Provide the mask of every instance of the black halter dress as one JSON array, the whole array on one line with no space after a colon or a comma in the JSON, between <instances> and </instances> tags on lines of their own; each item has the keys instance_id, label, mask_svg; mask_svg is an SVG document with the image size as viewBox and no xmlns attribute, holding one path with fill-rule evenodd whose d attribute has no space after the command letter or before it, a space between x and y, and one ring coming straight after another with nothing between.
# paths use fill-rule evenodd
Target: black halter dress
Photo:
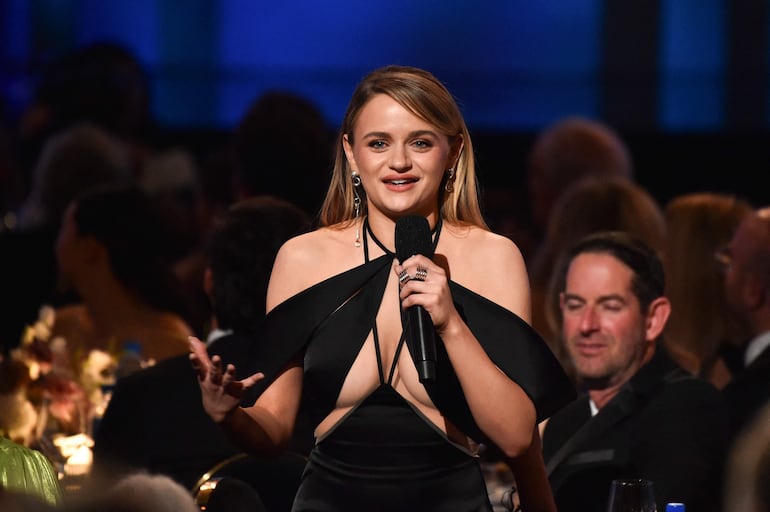
<instances>
[{"instance_id":1,"label":"black halter dress","mask_svg":"<svg viewBox=\"0 0 770 512\"><path fill-rule=\"evenodd\" d=\"M263 342L253 347L251 370L264 372L265 376L244 399L243 405L248 407L293 357L304 352L303 410L316 425L334 409L343 381L370 332L375 340L380 385L343 417L323 438L319 439L311 453L293 508L294 512L398 511L455 512L491 511L491 507L477 458L463 447L455 444L391 386L398 355L405 345L403 334L387 376L380 355L376 319L394 256L386 249L385 255L370 261L364 236L366 263L308 288L274 308L266 318ZM507 310L451 281L450 288L456 307L493 361L531 396L541 419L548 416L575 396L573 387L547 346L526 322ZM436 380L425 389L442 414L478 443L487 441L476 425L443 346L439 340Z\"/></svg>"}]
</instances>

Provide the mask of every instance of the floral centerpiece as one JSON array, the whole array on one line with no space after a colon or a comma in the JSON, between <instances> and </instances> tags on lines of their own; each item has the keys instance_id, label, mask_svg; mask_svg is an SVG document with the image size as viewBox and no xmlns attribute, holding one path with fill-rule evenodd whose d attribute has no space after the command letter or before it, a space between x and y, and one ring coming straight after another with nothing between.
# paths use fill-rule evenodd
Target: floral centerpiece
<instances>
[{"instance_id":1,"label":"floral centerpiece","mask_svg":"<svg viewBox=\"0 0 770 512\"><path fill-rule=\"evenodd\" d=\"M147 365L146 363L113 351L94 349L84 351L60 336L51 336L55 318L55 310L49 306L42 306L37 322L26 328L19 347L11 352L10 357L0 365L0 434L21 444L39 449L61 468L77 466L67 459L77 452L78 468L83 468L84 451L90 452L93 423L103 415L109 401L110 391L118 375L123 375ZM72 449L76 439L78 446Z\"/></svg>"}]
</instances>

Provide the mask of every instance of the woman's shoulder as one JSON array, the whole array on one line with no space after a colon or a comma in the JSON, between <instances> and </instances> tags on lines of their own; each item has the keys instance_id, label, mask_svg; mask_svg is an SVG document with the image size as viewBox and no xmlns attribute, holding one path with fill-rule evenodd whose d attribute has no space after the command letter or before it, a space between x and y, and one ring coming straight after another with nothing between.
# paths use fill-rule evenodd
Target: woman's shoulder
<instances>
[{"instance_id":1,"label":"woman's shoulder","mask_svg":"<svg viewBox=\"0 0 770 512\"><path fill-rule=\"evenodd\" d=\"M527 321L530 319L530 301L529 280L523 256L515 242L509 238L478 227L451 226L440 236L447 237L441 249L445 254L451 280L487 298L512 311Z\"/></svg>"},{"instance_id":2,"label":"woman's shoulder","mask_svg":"<svg viewBox=\"0 0 770 512\"><path fill-rule=\"evenodd\" d=\"M347 270L363 262L360 250L355 249L355 228L333 226L319 228L311 232L297 236L285 242L279 251L275 261L268 291L268 308L272 307L286 299L324 280Z\"/></svg>"},{"instance_id":3,"label":"woman's shoulder","mask_svg":"<svg viewBox=\"0 0 770 512\"><path fill-rule=\"evenodd\" d=\"M290 239L283 244L276 257L276 265L311 265L315 268L326 263L330 257L338 258L344 257L353 252L355 234L348 236L347 229L334 227L322 227L310 232L301 234Z\"/></svg>"},{"instance_id":4,"label":"woman's shoulder","mask_svg":"<svg viewBox=\"0 0 770 512\"><path fill-rule=\"evenodd\" d=\"M447 238L446 249L448 253L446 257L455 256L460 261L465 261L492 265L496 268L504 267L523 268L524 262L521 251L512 239L475 226L449 226L441 236Z\"/></svg>"}]
</instances>

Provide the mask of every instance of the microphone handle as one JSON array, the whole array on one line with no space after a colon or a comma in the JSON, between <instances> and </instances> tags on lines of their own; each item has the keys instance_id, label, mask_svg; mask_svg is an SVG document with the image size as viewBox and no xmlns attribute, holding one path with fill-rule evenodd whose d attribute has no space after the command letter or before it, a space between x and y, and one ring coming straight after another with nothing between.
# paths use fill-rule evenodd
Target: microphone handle
<instances>
[{"instance_id":1,"label":"microphone handle","mask_svg":"<svg viewBox=\"0 0 770 512\"><path fill-rule=\"evenodd\" d=\"M433 324L429 314L422 306L417 305L409 308L408 312L410 329L412 334L408 339L414 340L416 346L412 348L415 350L414 358L420 382L423 383L436 380L436 348L435 333Z\"/></svg>"}]
</instances>

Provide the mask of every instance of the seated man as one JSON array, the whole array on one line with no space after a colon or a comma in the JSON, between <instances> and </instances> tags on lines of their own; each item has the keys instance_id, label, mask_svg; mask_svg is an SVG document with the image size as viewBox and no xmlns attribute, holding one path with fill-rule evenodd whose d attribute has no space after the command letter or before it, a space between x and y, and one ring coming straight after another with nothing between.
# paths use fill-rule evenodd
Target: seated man
<instances>
[{"instance_id":1,"label":"seated man","mask_svg":"<svg viewBox=\"0 0 770 512\"><path fill-rule=\"evenodd\" d=\"M94 478L111 480L137 469L168 475L190 490L202 474L224 459L240 452L203 410L198 382L186 353L120 379L103 418L94 435ZM295 205L272 197L262 196L245 199L231 207L210 234L207 252L208 266L203 284L211 299L213 313L212 330L208 337L209 347L227 362L244 362L252 343L259 341L259 331L265 312L266 290L273 261L281 245L289 238L307 230L310 223L305 213ZM297 442L292 448L298 452L308 451L312 441L312 432L298 424Z\"/></svg>"},{"instance_id":2,"label":"seated man","mask_svg":"<svg viewBox=\"0 0 770 512\"><path fill-rule=\"evenodd\" d=\"M739 435L765 403L770 403L770 207L763 207L744 219L736 230L726 249L720 254L720 260L724 267L724 280L727 303L750 327L750 338L744 347L744 367L723 390L729 413L732 439Z\"/></svg>"},{"instance_id":3,"label":"seated man","mask_svg":"<svg viewBox=\"0 0 770 512\"><path fill-rule=\"evenodd\" d=\"M561 271L566 285L560 295L562 334L584 393L548 420L543 433L543 453L559 512L605 510L611 481L617 478L645 478L653 481L659 510L665 510L666 502L685 502L688 512L718 511L722 472L727 440L727 414L721 395L710 383L690 375L673 363L658 342L670 312L670 302L664 295L664 277L661 261L649 247L624 233L607 232L591 235L577 243L569 252Z\"/></svg>"}]
</instances>

